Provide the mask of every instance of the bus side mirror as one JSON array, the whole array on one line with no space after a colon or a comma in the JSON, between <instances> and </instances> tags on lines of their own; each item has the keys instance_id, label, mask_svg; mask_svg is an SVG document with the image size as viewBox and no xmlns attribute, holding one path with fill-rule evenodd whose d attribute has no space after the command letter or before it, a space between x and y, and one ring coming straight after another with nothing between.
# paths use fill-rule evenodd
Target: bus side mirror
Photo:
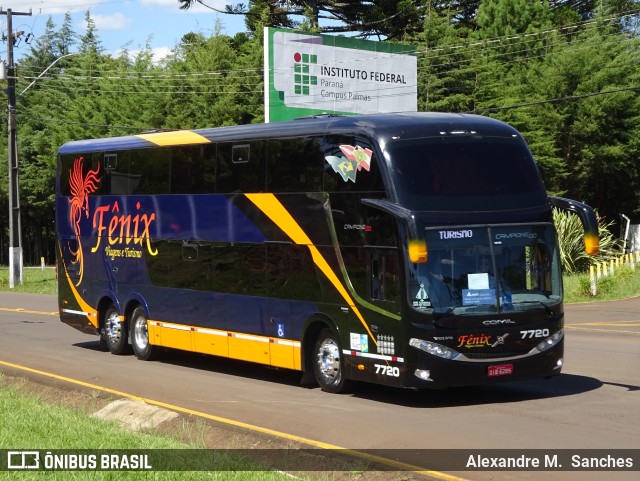
<instances>
[{"instance_id":1,"label":"bus side mirror","mask_svg":"<svg viewBox=\"0 0 640 481\"><path fill-rule=\"evenodd\" d=\"M597 255L599 252L599 232L597 218L594 210L589 206L583 203L573 200L560 197L549 196L549 200L552 206L563 210L575 213L581 220L584 230L584 234L585 250L588 255Z\"/></svg>"}]
</instances>

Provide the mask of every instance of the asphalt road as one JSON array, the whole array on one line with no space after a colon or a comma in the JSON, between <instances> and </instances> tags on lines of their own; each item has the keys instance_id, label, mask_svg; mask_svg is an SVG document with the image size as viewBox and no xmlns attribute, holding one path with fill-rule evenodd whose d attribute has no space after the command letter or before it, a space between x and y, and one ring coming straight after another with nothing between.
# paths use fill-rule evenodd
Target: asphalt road
<instances>
[{"instance_id":1,"label":"asphalt road","mask_svg":"<svg viewBox=\"0 0 640 481\"><path fill-rule=\"evenodd\" d=\"M211 357L173 353L156 362L142 362L131 356L116 356L97 350L97 338L83 334L59 322L55 297L0 292L0 371L28 374L5 364L11 363L177 406L323 443L354 449L405 449L410 463L411 451L433 449L479 450L484 449L599 449L605 456L609 449L640 449L640 298L620 301L566 306L565 366L562 375L547 381L519 382L487 387L459 388L440 391L413 392L364 384L348 396L327 394L319 389L299 386L297 373ZM536 471L514 472L463 471L450 474L469 480L551 479L584 480L637 480L640 466L634 471L599 472L585 471L540 472Z\"/></svg>"}]
</instances>

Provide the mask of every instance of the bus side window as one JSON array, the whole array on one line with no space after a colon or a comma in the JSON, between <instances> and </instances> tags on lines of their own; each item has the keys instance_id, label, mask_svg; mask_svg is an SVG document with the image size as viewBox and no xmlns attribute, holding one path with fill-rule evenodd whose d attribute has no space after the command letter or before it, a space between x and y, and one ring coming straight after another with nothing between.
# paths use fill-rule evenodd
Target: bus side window
<instances>
[{"instance_id":1,"label":"bus side window","mask_svg":"<svg viewBox=\"0 0 640 481\"><path fill-rule=\"evenodd\" d=\"M192 243L185 241L182 245L182 261L194 262L198 261L198 244Z\"/></svg>"},{"instance_id":2,"label":"bus side window","mask_svg":"<svg viewBox=\"0 0 640 481\"><path fill-rule=\"evenodd\" d=\"M393 250L372 249L368 249L369 256L369 266L371 282L369 288L370 297L372 300L389 301L393 302L398 300L398 278L397 251Z\"/></svg>"},{"instance_id":3,"label":"bus side window","mask_svg":"<svg viewBox=\"0 0 640 481\"><path fill-rule=\"evenodd\" d=\"M316 301L322 301L322 293L316 270L308 246L293 245L289 243L268 243L267 248L266 284L267 288L267 293L270 297Z\"/></svg>"},{"instance_id":4,"label":"bus side window","mask_svg":"<svg viewBox=\"0 0 640 481\"><path fill-rule=\"evenodd\" d=\"M170 187L169 183L171 170L170 161L170 149L165 147L163 148L154 148L135 150L131 150L129 160L128 179L130 190L129 194L141 194L145 195L166 194L170 193Z\"/></svg>"},{"instance_id":5,"label":"bus side window","mask_svg":"<svg viewBox=\"0 0 640 481\"><path fill-rule=\"evenodd\" d=\"M371 145L367 139L358 137L338 135L332 135L323 139L322 146L324 161L323 165L324 175L323 183L325 192L366 192L370 197L374 197L371 193L384 193L385 189L380 169L379 160L376 156Z\"/></svg>"},{"instance_id":6,"label":"bus side window","mask_svg":"<svg viewBox=\"0 0 640 481\"><path fill-rule=\"evenodd\" d=\"M341 252L345 267L349 276L349 280L355 291L362 298L368 300L394 302L398 300L398 266L396 249L373 247L342 247Z\"/></svg>"},{"instance_id":7,"label":"bus side window","mask_svg":"<svg viewBox=\"0 0 640 481\"><path fill-rule=\"evenodd\" d=\"M213 254L212 264L214 271L213 275L215 284L213 290L228 293L255 296L264 296L266 292L266 244L233 243L216 245Z\"/></svg>"},{"instance_id":8,"label":"bus side window","mask_svg":"<svg viewBox=\"0 0 640 481\"><path fill-rule=\"evenodd\" d=\"M265 186L265 146L266 142L259 140L258 141L233 143L220 143L217 148L217 178L216 193L232 193L236 192L251 193L264 192Z\"/></svg>"},{"instance_id":9,"label":"bus side window","mask_svg":"<svg viewBox=\"0 0 640 481\"><path fill-rule=\"evenodd\" d=\"M215 166L213 158L205 157L205 148L202 146L180 146L171 148L171 193L198 194L213 193L215 184Z\"/></svg>"},{"instance_id":10,"label":"bus side window","mask_svg":"<svg viewBox=\"0 0 640 481\"><path fill-rule=\"evenodd\" d=\"M322 179L323 157L322 151L317 140L313 138L292 138L290 139L269 139L267 150L267 183L266 187L268 192L318 192L322 190Z\"/></svg>"}]
</instances>

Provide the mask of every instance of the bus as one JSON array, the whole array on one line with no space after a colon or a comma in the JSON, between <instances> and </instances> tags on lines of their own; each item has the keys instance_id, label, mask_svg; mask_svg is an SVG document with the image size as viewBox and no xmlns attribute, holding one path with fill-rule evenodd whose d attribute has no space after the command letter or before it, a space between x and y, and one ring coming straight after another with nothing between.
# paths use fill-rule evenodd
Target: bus
<instances>
[{"instance_id":1,"label":"bus","mask_svg":"<svg viewBox=\"0 0 640 481\"><path fill-rule=\"evenodd\" d=\"M494 119L466 114L396 113L355 116L324 115L279 123L145 133L138 135L67 142L59 149L57 162L56 217L59 312L62 323L98 336L101 347L117 355L133 352L140 360L151 360L170 348L252 362L300 372L302 383L317 383L323 391L338 393L354 380L419 390L557 376L563 365L564 317L560 254L552 217L553 206L576 213L582 219L586 252L598 252L598 228L594 211L584 203L547 195L537 165L522 136L513 127Z\"/></svg>"}]
</instances>

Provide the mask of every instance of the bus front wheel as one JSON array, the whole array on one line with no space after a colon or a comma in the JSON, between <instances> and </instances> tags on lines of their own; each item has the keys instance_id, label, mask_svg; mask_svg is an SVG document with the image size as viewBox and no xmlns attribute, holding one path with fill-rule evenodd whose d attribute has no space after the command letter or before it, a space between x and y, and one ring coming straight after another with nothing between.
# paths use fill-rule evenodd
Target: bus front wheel
<instances>
[{"instance_id":1,"label":"bus front wheel","mask_svg":"<svg viewBox=\"0 0 640 481\"><path fill-rule=\"evenodd\" d=\"M149 341L149 337L148 324L145 311L142 307L137 307L133 312L131 316L131 329L132 345L134 353L138 359L147 361L151 360L155 357L157 348L151 345Z\"/></svg>"},{"instance_id":2,"label":"bus front wheel","mask_svg":"<svg viewBox=\"0 0 640 481\"><path fill-rule=\"evenodd\" d=\"M113 354L120 355L128 353L128 348L126 323L122 321L114 305L110 305L105 311L104 318L104 333L108 350Z\"/></svg>"},{"instance_id":3,"label":"bus front wheel","mask_svg":"<svg viewBox=\"0 0 640 481\"><path fill-rule=\"evenodd\" d=\"M315 344L313 364L315 377L321 389L326 392L335 393L340 393L345 389L346 385L344 377L344 370L339 343L336 336L331 329L323 329L319 334Z\"/></svg>"}]
</instances>

